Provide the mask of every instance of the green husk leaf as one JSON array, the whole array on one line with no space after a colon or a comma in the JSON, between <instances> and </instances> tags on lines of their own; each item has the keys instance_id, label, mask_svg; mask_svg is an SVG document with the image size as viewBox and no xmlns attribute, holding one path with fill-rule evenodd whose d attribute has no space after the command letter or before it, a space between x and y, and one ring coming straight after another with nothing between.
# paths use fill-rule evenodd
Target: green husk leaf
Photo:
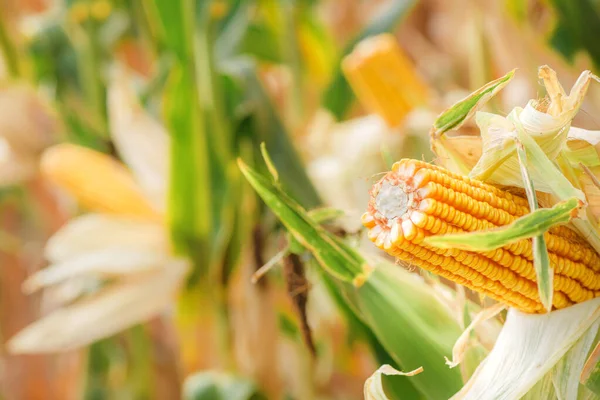
<instances>
[{"instance_id":1,"label":"green husk leaf","mask_svg":"<svg viewBox=\"0 0 600 400\"><path fill-rule=\"evenodd\" d=\"M560 200L564 200L572 197L576 197L582 201L587 201L584 193L573 185L565 175L568 171L561 171L548 157L532 137L523 130L521 125L517 123L516 135L527 151L528 165L534 173L533 177L535 182L543 182L548 185L553 195ZM577 230L585 236L590 244L594 247L596 251L600 251L600 235L594 222L591 220L586 212L579 212L578 218L573 219L573 224Z\"/></svg>"},{"instance_id":2,"label":"green husk leaf","mask_svg":"<svg viewBox=\"0 0 600 400\"><path fill-rule=\"evenodd\" d=\"M560 310L545 314L535 315L522 313L514 309L509 310L505 324L492 351L477 370L469 382L452 398L473 400L485 398L496 399L518 399L524 396L542 380L576 344L582 338L589 334L596 335L600 316L600 299L597 298ZM538 398L551 398L547 393Z\"/></svg>"},{"instance_id":3,"label":"green husk leaf","mask_svg":"<svg viewBox=\"0 0 600 400\"><path fill-rule=\"evenodd\" d=\"M397 368L401 368L384 348L369 326L360 318L360 311L355 308L355 304L351 303L346 295L347 293L342 283L336 280L322 269L317 269L318 272L329 293L348 323L348 328L352 338L360 338L365 341L370 348L374 359L377 364L391 364ZM386 376L382 378L386 394L392 399L413 400L420 400L424 398L421 394L414 386L408 378L396 376Z\"/></svg>"},{"instance_id":4,"label":"green husk leaf","mask_svg":"<svg viewBox=\"0 0 600 400\"><path fill-rule=\"evenodd\" d=\"M528 165L534 172L534 182L543 181L547 183L551 189L553 194L562 200L572 197L576 197L581 200L585 200L585 195L579 189L575 188L551 160L537 142L528 134L524 130L520 124L515 118L516 126L516 137L527 151Z\"/></svg>"},{"instance_id":5,"label":"green husk leaf","mask_svg":"<svg viewBox=\"0 0 600 400\"><path fill-rule=\"evenodd\" d=\"M487 102L509 83L514 76L515 70L513 70L502 77L488 83L451 107L438 116L431 131L432 138L436 138L448 131L453 129L457 129L477 111L483 107Z\"/></svg>"},{"instance_id":6,"label":"green husk leaf","mask_svg":"<svg viewBox=\"0 0 600 400\"><path fill-rule=\"evenodd\" d=\"M470 251L488 251L496 249L518 241L540 235L545 232L553 226L560 224L566 224L571 220L573 211L579 207L579 200L575 197L568 200L560 202L551 208L539 209L532 212L516 220L512 223L489 231L472 232L470 233L432 236L425 238L425 243L434 246L442 248L457 248Z\"/></svg>"},{"instance_id":7,"label":"green husk leaf","mask_svg":"<svg viewBox=\"0 0 600 400\"><path fill-rule=\"evenodd\" d=\"M559 399L567 399L578 398L578 393L580 385L580 376L586 362L586 358L588 353L592 347L597 336L598 326L596 322L596 329L590 328L586 334L582 336L557 364L551 372L553 384Z\"/></svg>"},{"instance_id":8,"label":"green husk leaf","mask_svg":"<svg viewBox=\"0 0 600 400\"><path fill-rule=\"evenodd\" d=\"M395 361L406 370L413 370L423 366L424 372L409 379L414 385L427 399L447 399L463 385L459 369L448 369L443 359L451 354L453 346L461 332L457 322L435 296L432 289L416 276L409 274L395 266L385 263L377 265L362 285L356 291L357 304L363 318Z\"/></svg>"},{"instance_id":9,"label":"green husk leaf","mask_svg":"<svg viewBox=\"0 0 600 400\"><path fill-rule=\"evenodd\" d=\"M548 252L543 233L532 238L533 259L534 267L536 272L537 284L541 302L549 313L552 309L553 283L554 271L551 267ZM517 151L521 172L529 204L530 210L534 211L538 209L538 202L533 181L530 177L527 168L527 155L525 149L521 143L517 141Z\"/></svg>"},{"instance_id":10,"label":"green husk leaf","mask_svg":"<svg viewBox=\"0 0 600 400\"><path fill-rule=\"evenodd\" d=\"M597 335L596 340L596 346L585 363L581 375L581 383L585 385L588 389L594 392L595 394L600 395L600 341L598 341L599 335Z\"/></svg>"}]
</instances>

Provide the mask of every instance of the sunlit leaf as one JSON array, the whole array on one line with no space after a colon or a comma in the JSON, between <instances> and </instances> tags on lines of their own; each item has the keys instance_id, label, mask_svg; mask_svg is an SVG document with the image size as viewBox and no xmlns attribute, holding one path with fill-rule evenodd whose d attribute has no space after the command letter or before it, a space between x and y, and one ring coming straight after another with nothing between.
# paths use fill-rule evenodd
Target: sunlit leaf
<instances>
[{"instance_id":1,"label":"sunlit leaf","mask_svg":"<svg viewBox=\"0 0 600 400\"><path fill-rule=\"evenodd\" d=\"M547 231L551 227L558 224L566 224L571 220L573 212L579 207L579 201L576 197L559 203L549 209L539 209L519 218L512 223L501 227L486 231L471 232L466 234L454 234L425 237L425 243L438 247L445 248L458 248L471 251L487 251L502 247L520 240L540 235Z\"/></svg>"},{"instance_id":2,"label":"sunlit leaf","mask_svg":"<svg viewBox=\"0 0 600 400\"><path fill-rule=\"evenodd\" d=\"M508 84L515 74L515 69L502 77L488 83L451 107L437 117L431 132L434 139L446 132L453 129L457 129L463 122L467 120L486 104L489 100Z\"/></svg>"},{"instance_id":3,"label":"sunlit leaf","mask_svg":"<svg viewBox=\"0 0 600 400\"><path fill-rule=\"evenodd\" d=\"M545 375L550 371L578 340L588 334L596 334L600 316L600 299L594 299L562 310L540 315L525 314L513 309L510 309L503 329L492 351L461 391L453 399L479 399L483 398L506 399L521 398Z\"/></svg>"}]
</instances>

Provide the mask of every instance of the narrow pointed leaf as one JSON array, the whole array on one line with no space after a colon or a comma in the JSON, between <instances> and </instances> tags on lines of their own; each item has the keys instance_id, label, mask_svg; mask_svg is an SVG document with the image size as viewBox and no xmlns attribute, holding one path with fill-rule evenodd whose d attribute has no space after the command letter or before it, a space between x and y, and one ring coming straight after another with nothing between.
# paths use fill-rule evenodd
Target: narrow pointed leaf
<instances>
[{"instance_id":1,"label":"narrow pointed leaf","mask_svg":"<svg viewBox=\"0 0 600 400\"><path fill-rule=\"evenodd\" d=\"M322 266L339 279L350 281L363 270L364 261L355 252L342 248L331 235L307 216L306 211L271 182L251 169L239 159L238 164L243 174L261 197L286 227L291 235L305 247L310 250Z\"/></svg>"},{"instance_id":2,"label":"narrow pointed leaf","mask_svg":"<svg viewBox=\"0 0 600 400\"><path fill-rule=\"evenodd\" d=\"M515 70L513 70L502 77L488 83L451 107L438 116L431 131L432 137L436 138L446 132L453 129L457 129L477 111L483 107L487 102L509 83L514 76Z\"/></svg>"},{"instance_id":3,"label":"narrow pointed leaf","mask_svg":"<svg viewBox=\"0 0 600 400\"><path fill-rule=\"evenodd\" d=\"M521 217L510 224L492 230L486 231L473 232L464 234L456 234L433 236L425 238L425 243L442 248L458 248L471 251L487 251L496 249L517 241L533 237L542 234L555 225L568 223L571 220L573 212L579 207L579 201L576 197L557 203L554 207L550 208L539 209L533 212Z\"/></svg>"},{"instance_id":4,"label":"narrow pointed leaf","mask_svg":"<svg viewBox=\"0 0 600 400\"><path fill-rule=\"evenodd\" d=\"M551 266L546 244L543 233L532 237L533 259L534 267L536 272L537 284L541 302L549 313L552 309L553 285L554 270ZM522 144L517 141L517 152L522 176L527 195L530 210L534 211L538 209L538 202L533 181L530 177L527 167L527 154Z\"/></svg>"}]
</instances>

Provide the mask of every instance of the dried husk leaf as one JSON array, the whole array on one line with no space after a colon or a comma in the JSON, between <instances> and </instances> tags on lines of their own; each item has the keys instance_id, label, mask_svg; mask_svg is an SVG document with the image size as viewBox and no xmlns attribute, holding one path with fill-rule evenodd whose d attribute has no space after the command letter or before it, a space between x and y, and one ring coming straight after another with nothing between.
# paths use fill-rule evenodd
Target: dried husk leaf
<instances>
[{"instance_id":1,"label":"dried husk leaf","mask_svg":"<svg viewBox=\"0 0 600 400\"><path fill-rule=\"evenodd\" d=\"M84 275L106 278L133 274L160 269L169 261L167 254L155 251L147 252L141 252L123 247L97 251L74 257L62 262L48 266L28 278L23 284L23 290L27 293L31 293L44 287L57 284L69 279L75 278Z\"/></svg>"},{"instance_id":2,"label":"dried husk leaf","mask_svg":"<svg viewBox=\"0 0 600 400\"><path fill-rule=\"evenodd\" d=\"M519 170L519 165L515 145L516 130L520 129L526 134L533 138L551 161L555 160L561 151L567 149L567 138L569 134L571 121L578 112L591 80L597 78L587 70L583 72L573 87L569 95L566 95L553 70L546 66L542 66L539 70L539 77L544 81L550 100L549 106L532 99L523 110L516 108L506 118L493 114L479 112L476 118L482 134L483 155L471 172L470 176L493 184L522 187L523 185ZM549 193L553 191L542 177L534 177L534 183L536 190Z\"/></svg>"},{"instance_id":3,"label":"dried husk leaf","mask_svg":"<svg viewBox=\"0 0 600 400\"><path fill-rule=\"evenodd\" d=\"M143 109L131 87L129 77L122 68L116 67L113 73L113 77L108 88L108 97L107 101L111 136L121 157L132 171L147 197L158 210L165 211L169 169L170 139L164 127Z\"/></svg>"},{"instance_id":4,"label":"dried husk leaf","mask_svg":"<svg viewBox=\"0 0 600 400\"><path fill-rule=\"evenodd\" d=\"M84 346L146 320L166 310L172 303L174 297L183 281L189 266L186 261L173 259L160 270L132 275L104 288L95 294L55 311L26 327L7 342L7 349L13 353L46 353L66 351Z\"/></svg>"},{"instance_id":5,"label":"dried husk leaf","mask_svg":"<svg viewBox=\"0 0 600 400\"><path fill-rule=\"evenodd\" d=\"M499 302L493 306L482 310L475 316L467 328L463 332L456 342L452 352L452 360L446 359L446 364L451 368L453 368L460 364L464 358L467 350L472 331L479 325L488 320L495 317L499 313L507 307Z\"/></svg>"},{"instance_id":6,"label":"dried husk leaf","mask_svg":"<svg viewBox=\"0 0 600 400\"><path fill-rule=\"evenodd\" d=\"M452 399L475 399L488 398L509 400L522 397L555 366L568 351L588 332L597 332L600 315L600 299L597 298L565 309L546 314L538 315L524 314L514 309L510 309L503 329L492 351L480 366L464 388L455 395Z\"/></svg>"},{"instance_id":7,"label":"dried husk leaf","mask_svg":"<svg viewBox=\"0 0 600 400\"><path fill-rule=\"evenodd\" d=\"M45 253L46 258L52 263L58 263L88 254L109 249L119 249L126 248L131 251L148 252L162 252L167 253L169 249L169 240L163 226L152 222L148 222L121 216L102 214L87 214L71 220L52 236L46 244Z\"/></svg>"},{"instance_id":8,"label":"dried husk leaf","mask_svg":"<svg viewBox=\"0 0 600 400\"><path fill-rule=\"evenodd\" d=\"M423 367L420 367L412 371L406 372L399 371L388 364L383 365L366 380L364 387L364 396L365 400L388 400L388 397L385 392L383 382L382 383L383 376L413 376L423 372Z\"/></svg>"}]
</instances>

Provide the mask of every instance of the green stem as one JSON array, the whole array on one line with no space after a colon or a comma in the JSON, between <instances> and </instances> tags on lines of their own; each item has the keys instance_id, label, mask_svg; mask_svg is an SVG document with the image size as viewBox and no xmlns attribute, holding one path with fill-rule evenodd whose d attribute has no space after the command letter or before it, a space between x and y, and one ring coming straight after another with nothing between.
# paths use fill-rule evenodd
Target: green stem
<instances>
[{"instance_id":1,"label":"green stem","mask_svg":"<svg viewBox=\"0 0 600 400\"><path fill-rule=\"evenodd\" d=\"M303 81L299 46L296 33L298 20L297 15L298 11L298 7L295 0L283 0L281 7L283 22L283 32L281 44L282 52L286 61L289 66L293 76L291 92L290 112L292 129L296 128L300 122L303 111L302 96Z\"/></svg>"},{"instance_id":2,"label":"green stem","mask_svg":"<svg viewBox=\"0 0 600 400\"><path fill-rule=\"evenodd\" d=\"M4 19L0 17L0 51L1 51L11 77L16 78L20 76L21 72L18 57L17 50L8 33L6 28Z\"/></svg>"}]
</instances>

